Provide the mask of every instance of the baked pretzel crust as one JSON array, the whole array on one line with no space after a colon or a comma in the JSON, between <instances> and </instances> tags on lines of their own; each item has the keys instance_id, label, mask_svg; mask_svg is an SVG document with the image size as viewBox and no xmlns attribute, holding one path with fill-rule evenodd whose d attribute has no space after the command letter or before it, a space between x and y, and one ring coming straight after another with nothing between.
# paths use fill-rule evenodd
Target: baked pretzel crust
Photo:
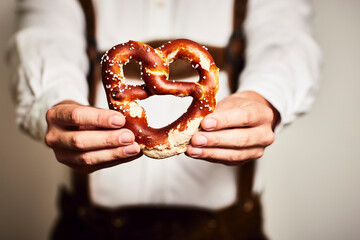
<instances>
[{"instance_id":1,"label":"baked pretzel crust","mask_svg":"<svg viewBox=\"0 0 360 240\"><path fill-rule=\"evenodd\" d=\"M185 152L188 145L193 134L199 130L201 120L208 114L214 111L216 104L216 94L218 90L218 79L219 71L213 59L204 46L190 40L184 39L178 39L166 43L161 47L154 49L149 45L135 41L131 41L117 45L112 48L105 53L101 60L102 68L102 78L107 97L109 108L121 112L126 118L126 122L125 127L131 130L135 135L136 141L140 146L144 154L153 158L164 158ZM142 100L154 95L166 95L171 94L179 97L192 96L193 100L187 111L172 123L162 128L153 128L148 125L145 110L138 104L137 100ZM196 82L191 82L173 81L169 80L169 65L177 59L185 59L189 61L192 67L196 69L199 75L199 80ZM144 82L142 85L132 85L126 84L123 68L131 59L136 61L140 64L141 77Z\"/></svg>"}]
</instances>

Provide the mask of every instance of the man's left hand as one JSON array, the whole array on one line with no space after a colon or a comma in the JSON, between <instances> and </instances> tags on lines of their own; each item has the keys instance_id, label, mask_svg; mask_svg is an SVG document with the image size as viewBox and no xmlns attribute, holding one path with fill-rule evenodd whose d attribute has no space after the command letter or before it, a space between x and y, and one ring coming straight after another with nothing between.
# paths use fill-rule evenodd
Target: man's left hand
<instances>
[{"instance_id":1,"label":"man's left hand","mask_svg":"<svg viewBox=\"0 0 360 240\"><path fill-rule=\"evenodd\" d=\"M265 148L274 142L274 133L273 129L278 122L280 117L278 111L265 99L257 93L250 91L246 91L233 94L219 102L215 111L204 118L201 123L202 130L194 135L187 150L187 155L194 158L204 159L213 162L218 162L229 165L236 165L242 163L243 161L257 159L263 156Z\"/></svg>"}]
</instances>

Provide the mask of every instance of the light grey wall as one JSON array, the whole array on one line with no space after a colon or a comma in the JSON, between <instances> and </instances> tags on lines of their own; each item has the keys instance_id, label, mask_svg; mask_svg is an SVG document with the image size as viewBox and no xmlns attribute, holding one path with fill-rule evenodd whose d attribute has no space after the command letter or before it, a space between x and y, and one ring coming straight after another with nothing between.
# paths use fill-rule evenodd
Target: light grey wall
<instances>
[{"instance_id":1,"label":"light grey wall","mask_svg":"<svg viewBox=\"0 0 360 240\"><path fill-rule=\"evenodd\" d=\"M269 233L276 240L324 239L331 240L345 239L350 240L360 239L360 137L360 0L314 0L315 13L314 24L314 33L324 53L324 62L321 88L317 100L311 113L297 121L278 135L276 144L269 149L264 160L265 183L266 225Z\"/></svg>"},{"instance_id":2,"label":"light grey wall","mask_svg":"<svg viewBox=\"0 0 360 240\"><path fill-rule=\"evenodd\" d=\"M321 88L312 112L285 129L277 137L276 143L267 150L263 163L265 190L264 194L266 229L273 240L322 239L333 240L342 239L351 240L360 239L359 221L360 217L360 160L360 141L358 136L360 132L360 80L360 0L314 0L315 15L314 22L314 32L323 50L325 59ZM41 143L36 142L25 136L15 126L13 108L10 97L6 69L2 58L0 64L1 79L0 98L1 115L0 120L1 133L0 138L0 194L0 239L47 239L47 234L56 214L55 201L57 187L69 177L66 168L56 163L51 152ZM14 0L1 0L0 5L0 54L2 55L14 24Z\"/></svg>"},{"instance_id":3,"label":"light grey wall","mask_svg":"<svg viewBox=\"0 0 360 240\"><path fill-rule=\"evenodd\" d=\"M36 239L47 239L48 233L51 226L56 215L55 208L55 196L59 183L68 178L66 168L55 162L51 151L46 148L44 144L34 141L20 132L15 124L13 106L10 95L9 86L9 78L4 60L4 50L14 26L14 0L0 0L0 72L1 74L0 89L0 180L0 239L9 240Z\"/></svg>"}]
</instances>

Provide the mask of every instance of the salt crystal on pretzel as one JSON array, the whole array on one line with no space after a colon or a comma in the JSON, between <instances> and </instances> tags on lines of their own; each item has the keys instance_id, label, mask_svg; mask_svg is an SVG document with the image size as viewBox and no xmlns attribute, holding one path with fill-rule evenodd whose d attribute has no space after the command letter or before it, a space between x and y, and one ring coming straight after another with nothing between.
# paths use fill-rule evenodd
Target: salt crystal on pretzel
<instances>
[{"instance_id":1,"label":"salt crystal on pretzel","mask_svg":"<svg viewBox=\"0 0 360 240\"><path fill-rule=\"evenodd\" d=\"M102 59L102 77L107 97L109 108L121 112L126 118L126 122L124 127L130 129L135 135L135 140L140 146L144 154L153 158L164 158L185 152L192 136L199 130L201 120L208 114L215 110L216 102L216 94L218 90L218 81L219 69L217 68L213 59L205 47L195 42L185 39L179 39L166 43L161 47L154 49L146 44L134 41L123 43L113 47L105 53ZM179 97L192 96L193 100L187 111L172 123L162 128L155 129L149 126L147 120L145 110L135 101L145 99L153 95L166 95L171 94ZM169 81L169 66L175 59L187 59L198 72L199 76L199 80L195 82ZM123 68L130 60L134 60L140 63L142 80L145 82L141 85L131 85L126 84Z\"/></svg>"}]
</instances>

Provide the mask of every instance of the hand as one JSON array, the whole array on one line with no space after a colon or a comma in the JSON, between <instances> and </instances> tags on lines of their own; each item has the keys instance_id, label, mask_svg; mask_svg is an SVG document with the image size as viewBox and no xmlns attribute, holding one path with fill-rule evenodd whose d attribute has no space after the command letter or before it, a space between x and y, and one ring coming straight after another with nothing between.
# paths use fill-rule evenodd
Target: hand
<instances>
[{"instance_id":1,"label":"hand","mask_svg":"<svg viewBox=\"0 0 360 240\"><path fill-rule=\"evenodd\" d=\"M140 152L140 148L138 144L134 142L135 138L133 133L129 130L121 127L125 124L125 117L121 114L114 111L79 105L75 102L71 101L64 101L48 110L46 117L48 125L48 131L45 137L45 141L48 146L52 148L58 161L75 169L81 172L87 173L95 171L102 168L109 167L122 163L130 161L138 157Z\"/></svg>"},{"instance_id":2,"label":"hand","mask_svg":"<svg viewBox=\"0 0 360 240\"><path fill-rule=\"evenodd\" d=\"M214 112L208 115L202 120L201 125L203 131L198 132L192 138L186 154L194 158L204 159L213 162L218 162L229 165L236 165L242 163L243 161L256 159L263 156L265 147L273 143L274 139L274 134L273 130L276 124L279 120L279 114L275 108L260 95L254 92L248 91L233 94L221 101Z\"/></svg>"}]
</instances>

